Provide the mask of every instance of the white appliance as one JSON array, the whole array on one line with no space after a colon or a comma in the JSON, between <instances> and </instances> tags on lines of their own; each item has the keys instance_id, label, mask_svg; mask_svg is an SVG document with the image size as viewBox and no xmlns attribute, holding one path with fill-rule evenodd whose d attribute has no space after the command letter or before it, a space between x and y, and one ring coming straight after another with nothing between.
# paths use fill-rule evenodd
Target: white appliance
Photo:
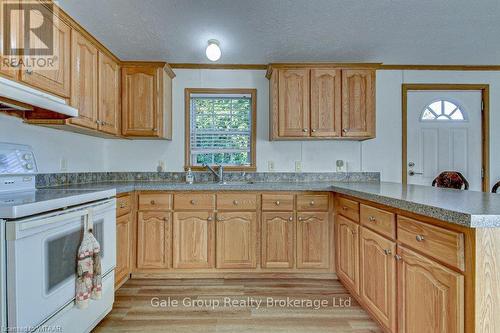
<instances>
[{"instance_id":1,"label":"white appliance","mask_svg":"<svg viewBox=\"0 0 500 333\"><path fill-rule=\"evenodd\" d=\"M40 91L5 78L0 77L0 110L9 110L32 111L34 106L35 107L74 117L78 117L78 110L68 104L65 100Z\"/></svg>"},{"instance_id":2,"label":"white appliance","mask_svg":"<svg viewBox=\"0 0 500 333\"><path fill-rule=\"evenodd\" d=\"M83 190L35 189L35 177L37 167L34 155L30 147L12 144L0 144L0 234L1 248L0 265L1 315L0 330L20 330L24 332L56 330L60 332L89 332L111 310L114 299L114 271L116 263L116 203L114 190L93 191ZM95 301L91 300L88 308L83 310L77 309L74 305L77 251L81 241L85 220L92 217L94 233L101 246L103 285L102 298Z\"/></svg>"}]
</instances>

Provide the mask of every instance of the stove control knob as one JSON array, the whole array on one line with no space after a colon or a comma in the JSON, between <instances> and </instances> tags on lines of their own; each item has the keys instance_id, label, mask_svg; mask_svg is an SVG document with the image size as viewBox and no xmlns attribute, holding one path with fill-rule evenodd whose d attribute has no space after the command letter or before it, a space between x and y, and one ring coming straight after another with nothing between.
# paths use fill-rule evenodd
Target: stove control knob
<instances>
[{"instance_id":1,"label":"stove control knob","mask_svg":"<svg viewBox=\"0 0 500 333\"><path fill-rule=\"evenodd\" d=\"M27 161L31 160L32 158L33 157L29 154L27 153L23 155L23 159Z\"/></svg>"},{"instance_id":2,"label":"stove control knob","mask_svg":"<svg viewBox=\"0 0 500 333\"><path fill-rule=\"evenodd\" d=\"M25 168L28 170L33 170L33 164L29 163L27 163L26 165L25 163Z\"/></svg>"}]
</instances>

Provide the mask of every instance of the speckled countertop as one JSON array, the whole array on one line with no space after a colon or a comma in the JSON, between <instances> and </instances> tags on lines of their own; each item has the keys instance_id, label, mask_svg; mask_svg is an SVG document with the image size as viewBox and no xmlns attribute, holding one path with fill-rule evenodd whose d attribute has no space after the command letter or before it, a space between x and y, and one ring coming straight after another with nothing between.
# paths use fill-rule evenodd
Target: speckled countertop
<instances>
[{"instance_id":1,"label":"speckled countertop","mask_svg":"<svg viewBox=\"0 0 500 333\"><path fill-rule=\"evenodd\" d=\"M414 185L404 186L398 183L380 182L358 182L354 183L338 182L290 182L234 183L223 185L212 183L195 184L191 185L182 183L162 182L111 182L65 186L64 189L89 189L93 190L116 189L117 194L137 190L154 190L177 191L185 190L196 191L222 191L226 190L270 191L331 191L353 196L444 221L473 228L490 227L500 227L500 195L479 192L444 189Z\"/></svg>"}]
</instances>

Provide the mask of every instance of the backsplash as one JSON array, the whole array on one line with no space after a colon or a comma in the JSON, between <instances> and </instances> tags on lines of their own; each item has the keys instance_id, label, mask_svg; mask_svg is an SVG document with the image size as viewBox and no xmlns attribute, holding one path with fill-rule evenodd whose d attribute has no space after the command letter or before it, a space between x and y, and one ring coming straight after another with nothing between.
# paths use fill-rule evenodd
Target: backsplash
<instances>
[{"instance_id":1,"label":"backsplash","mask_svg":"<svg viewBox=\"0 0 500 333\"><path fill-rule=\"evenodd\" d=\"M185 172L98 172L96 173L61 173L39 174L36 177L36 184L37 188L90 183L145 181L158 182L185 182ZM349 182L380 182L380 173L376 172L328 173L278 173L240 172L225 172L225 181L242 181L265 182L321 182L326 181ZM194 172L195 182L208 182L214 180L213 174L206 172Z\"/></svg>"}]
</instances>

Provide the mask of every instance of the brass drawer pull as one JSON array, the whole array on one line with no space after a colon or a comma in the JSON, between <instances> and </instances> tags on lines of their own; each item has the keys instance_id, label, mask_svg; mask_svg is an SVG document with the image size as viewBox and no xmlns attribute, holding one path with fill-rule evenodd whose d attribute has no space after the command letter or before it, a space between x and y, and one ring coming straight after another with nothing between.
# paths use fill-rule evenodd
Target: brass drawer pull
<instances>
[{"instance_id":1,"label":"brass drawer pull","mask_svg":"<svg viewBox=\"0 0 500 333\"><path fill-rule=\"evenodd\" d=\"M310 206L314 206L315 205L315 201L310 201Z\"/></svg>"},{"instance_id":2,"label":"brass drawer pull","mask_svg":"<svg viewBox=\"0 0 500 333\"><path fill-rule=\"evenodd\" d=\"M393 253L392 252L390 249L385 249L384 251L385 255L389 255Z\"/></svg>"},{"instance_id":3,"label":"brass drawer pull","mask_svg":"<svg viewBox=\"0 0 500 333\"><path fill-rule=\"evenodd\" d=\"M280 205L280 201L276 201L275 203L278 207Z\"/></svg>"},{"instance_id":4,"label":"brass drawer pull","mask_svg":"<svg viewBox=\"0 0 500 333\"><path fill-rule=\"evenodd\" d=\"M298 221L304 221L303 217L298 217Z\"/></svg>"},{"instance_id":5,"label":"brass drawer pull","mask_svg":"<svg viewBox=\"0 0 500 333\"><path fill-rule=\"evenodd\" d=\"M399 255L395 255L395 259L398 261L402 260L402 257Z\"/></svg>"},{"instance_id":6,"label":"brass drawer pull","mask_svg":"<svg viewBox=\"0 0 500 333\"><path fill-rule=\"evenodd\" d=\"M169 221L168 217L165 217L163 218L164 222L168 222Z\"/></svg>"},{"instance_id":7,"label":"brass drawer pull","mask_svg":"<svg viewBox=\"0 0 500 333\"><path fill-rule=\"evenodd\" d=\"M234 200L233 203L234 205L238 205L240 203L236 200Z\"/></svg>"},{"instance_id":8,"label":"brass drawer pull","mask_svg":"<svg viewBox=\"0 0 500 333\"><path fill-rule=\"evenodd\" d=\"M151 205L155 205L156 204L155 200L151 200L150 203Z\"/></svg>"},{"instance_id":9,"label":"brass drawer pull","mask_svg":"<svg viewBox=\"0 0 500 333\"><path fill-rule=\"evenodd\" d=\"M196 205L196 201L195 200L191 200L190 202L192 205Z\"/></svg>"},{"instance_id":10,"label":"brass drawer pull","mask_svg":"<svg viewBox=\"0 0 500 333\"><path fill-rule=\"evenodd\" d=\"M211 216L207 218L207 222L208 220L209 222L213 220L213 218Z\"/></svg>"},{"instance_id":11,"label":"brass drawer pull","mask_svg":"<svg viewBox=\"0 0 500 333\"><path fill-rule=\"evenodd\" d=\"M342 209L343 210L345 211L349 209L348 208L347 206L343 206Z\"/></svg>"},{"instance_id":12,"label":"brass drawer pull","mask_svg":"<svg viewBox=\"0 0 500 333\"><path fill-rule=\"evenodd\" d=\"M425 240L424 236L420 235L417 235L416 238L417 241L420 242L424 241Z\"/></svg>"},{"instance_id":13,"label":"brass drawer pull","mask_svg":"<svg viewBox=\"0 0 500 333\"><path fill-rule=\"evenodd\" d=\"M125 203L121 203L120 206L121 209L126 208L126 204Z\"/></svg>"},{"instance_id":14,"label":"brass drawer pull","mask_svg":"<svg viewBox=\"0 0 500 333\"><path fill-rule=\"evenodd\" d=\"M289 221L293 221L293 217L289 217Z\"/></svg>"},{"instance_id":15,"label":"brass drawer pull","mask_svg":"<svg viewBox=\"0 0 500 333\"><path fill-rule=\"evenodd\" d=\"M370 222L375 222L376 221L375 217L371 216L369 216L368 219Z\"/></svg>"}]
</instances>

